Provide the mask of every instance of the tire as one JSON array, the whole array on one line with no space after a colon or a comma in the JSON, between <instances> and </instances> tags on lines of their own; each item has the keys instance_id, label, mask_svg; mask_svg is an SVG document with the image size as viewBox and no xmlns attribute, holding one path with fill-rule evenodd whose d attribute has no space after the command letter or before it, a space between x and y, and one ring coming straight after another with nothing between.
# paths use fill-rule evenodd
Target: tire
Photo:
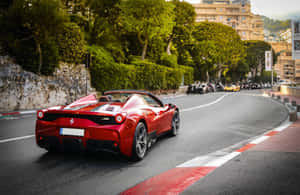
<instances>
[{"instance_id":1,"label":"tire","mask_svg":"<svg viewBox=\"0 0 300 195\"><path fill-rule=\"evenodd\" d=\"M178 134L178 131L180 127L180 116L178 111L175 111L175 112L172 119L172 126L170 132L170 136L174 137L175 136Z\"/></svg>"},{"instance_id":2,"label":"tire","mask_svg":"<svg viewBox=\"0 0 300 195\"><path fill-rule=\"evenodd\" d=\"M132 160L134 161L138 161L142 160L145 156L147 152L148 145L147 130L145 125L143 122L139 122L137 126L136 127L135 132L132 149Z\"/></svg>"}]
</instances>

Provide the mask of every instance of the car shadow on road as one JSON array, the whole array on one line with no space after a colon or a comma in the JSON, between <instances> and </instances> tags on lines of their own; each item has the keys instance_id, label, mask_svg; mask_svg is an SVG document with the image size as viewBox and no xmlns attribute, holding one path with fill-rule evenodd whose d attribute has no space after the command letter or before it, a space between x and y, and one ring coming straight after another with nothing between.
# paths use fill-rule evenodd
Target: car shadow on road
<instances>
[{"instance_id":1,"label":"car shadow on road","mask_svg":"<svg viewBox=\"0 0 300 195\"><path fill-rule=\"evenodd\" d=\"M130 160L130 158L117 154L108 152L96 151L98 152L86 151L78 151L74 150L76 151L63 151L49 152L45 151L45 153L39 157L36 163L40 164L41 166L45 165L46 167L50 164L56 164L57 166L70 163L75 163L75 162L93 165L97 166L112 167L117 168L115 167L134 166L141 162L137 162ZM149 152L162 144L163 144L166 139L170 139L170 135L166 134L161 136L157 139L157 142L147 151ZM145 158L143 161L146 160Z\"/></svg>"}]
</instances>

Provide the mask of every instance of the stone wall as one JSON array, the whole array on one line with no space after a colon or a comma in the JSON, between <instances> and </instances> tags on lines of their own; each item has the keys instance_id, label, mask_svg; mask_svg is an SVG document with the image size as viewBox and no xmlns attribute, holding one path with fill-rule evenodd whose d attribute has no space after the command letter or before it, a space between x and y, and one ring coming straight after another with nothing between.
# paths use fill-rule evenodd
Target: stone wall
<instances>
[{"instance_id":1,"label":"stone wall","mask_svg":"<svg viewBox=\"0 0 300 195\"><path fill-rule=\"evenodd\" d=\"M22 110L42 108L58 105L63 105L71 102L80 97L85 96L86 92L86 79L87 77L88 89L88 94L96 91L90 86L90 75L84 65L72 65L61 63L60 68L56 70L52 76L39 76L33 73L23 70L19 65L15 64L13 60L6 56L0 56L0 112L4 112L16 110Z\"/></svg>"}]
</instances>

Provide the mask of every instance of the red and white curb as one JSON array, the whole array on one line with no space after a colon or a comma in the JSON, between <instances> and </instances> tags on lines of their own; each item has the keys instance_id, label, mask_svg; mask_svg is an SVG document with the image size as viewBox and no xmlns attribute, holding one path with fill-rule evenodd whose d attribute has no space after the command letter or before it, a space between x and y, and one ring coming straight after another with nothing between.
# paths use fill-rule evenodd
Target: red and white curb
<instances>
[{"instance_id":1,"label":"red and white curb","mask_svg":"<svg viewBox=\"0 0 300 195\"><path fill-rule=\"evenodd\" d=\"M154 194L179 194L196 182L209 174L229 161L238 156L242 153L257 145L261 143L280 132L283 131L293 123L286 121L281 125L273 130L267 132L240 148L228 153L224 150L213 153L203 156L197 157L163 173L152 177L121 193L123 195L136 195L145 194L149 195Z\"/></svg>"},{"instance_id":2,"label":"red and white curb","mask_svg":"<svg viewBox=\"0 0 300 195\"><path fill-rule=\"evenodd\" d=\"M24 115L22 114L33 114L37 112L36 110L30 110L28 111L21 111L6 113L0 113L0 117L7 116Z\"/></svg>"}]
</instances>

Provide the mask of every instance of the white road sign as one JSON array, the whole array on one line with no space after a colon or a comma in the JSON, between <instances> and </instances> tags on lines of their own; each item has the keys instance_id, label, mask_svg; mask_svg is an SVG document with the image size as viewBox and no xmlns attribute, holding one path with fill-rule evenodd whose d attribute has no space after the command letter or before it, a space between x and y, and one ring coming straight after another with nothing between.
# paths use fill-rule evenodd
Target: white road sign
<instances>
[{"instance_id":1,"label":"white road sign","mask_svg":"<svg viewBox=\"0 0 300 195\"><path fill-rule=\"evenodd\" d=\"M272 51L266 51L265 54L265 71L272 71Z\"/></svg>"}]
</instances>

